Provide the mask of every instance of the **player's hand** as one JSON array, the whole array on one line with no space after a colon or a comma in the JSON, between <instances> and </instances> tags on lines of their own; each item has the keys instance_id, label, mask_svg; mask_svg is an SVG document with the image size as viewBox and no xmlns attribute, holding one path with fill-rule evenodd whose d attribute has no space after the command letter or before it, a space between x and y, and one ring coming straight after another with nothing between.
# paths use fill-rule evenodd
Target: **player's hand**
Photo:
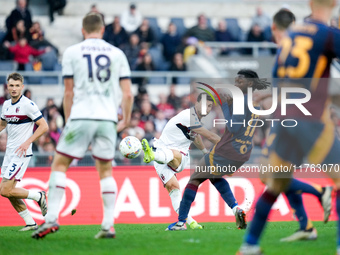
<instances>
[{"instance_id":1,"label":"player's hand","mask_svg":"<svg viewBox=\"0 0 340 255\"><path fill-rule=\"evenodd\" d=\"M4 47L9 48L11 45L9 41L6 41L3 43Z\"/></svg>"},{"instance_id":2,"label":"player's hand","mask_svg":"<svg viewBox=\"0 0 340 255\"><path fill-rule=\"evenodd\" d=\"M15 152L16 153L18 157L22 157L24 155L26 158L26 153L28 148L29 148L30 143L26 142L25 142L19 146Z\"/></svg>"},{"instance_id":3,"label":"player's hand","mask_svg":"<svg viewBox=\"0 0 340 255\"><path fill-rule=\"evenodd\" d=\"M122 131L129 126L129 123L124 120L122 120L118 122L117 127L117 133L121 132Z\"/></svg>"}]
</instances>

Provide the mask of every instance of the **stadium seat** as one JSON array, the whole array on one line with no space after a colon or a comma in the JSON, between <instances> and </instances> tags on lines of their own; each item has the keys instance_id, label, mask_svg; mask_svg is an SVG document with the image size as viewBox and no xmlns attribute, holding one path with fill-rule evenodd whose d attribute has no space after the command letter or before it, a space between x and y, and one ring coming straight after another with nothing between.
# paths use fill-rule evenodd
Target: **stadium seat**
<instances>
[{"instance_id":1,"label":"stadium seat","mask_svg":"<svg viewBox=\"0 0 340 255\"><path fill-rule=\"evenodd\" d=\"M240 41L242 36L242 31L238 23L238 20L235 18L226 18L225 20L227 23L227 28L230 32L233 37L237 39L237 41Z\"/></svg>"},{"instance_id":2,"label":"stadium seat","mask_svg":"<svg viewBox=\"0 0 340 255\"><path fill-rule=\"evenodd\" d=\"M42 64L42 69L45 71L53 71L56 63L58 62L58 60L56 52L53 50L51 50L51 51L44 54L40 56L40 57Z\"/></svg>"},{"instance_id":3,"label":"stadium seat","mask_svg":"<svg viewBox=\"0 0 340 255\"><path fill-rule=\"evenodd\" d=\"M167 68L168 66L165 61L162 52L161 47L158 43L158 45L149 49L148 53L151 55L153 63L155 67L155 69L161 71L168 70Z\"/></svg>"},{"instance_id":4,"label":"stadium seat","mask_svg":"<svg viewBox=\"0 0 340 255\"><path fill-rule=\"evenodd\" d=\"M61 64L57 62L56 64L55 62L54 69L52 70L57 71L61 71L62 69L62 65Z\"/></svg>"},{"instance_id":5,"label":"stadium seat","mask_svg":"<svg viewBox=\"0 0 340 255\"><path fill-rule=\"evenodd\" d=\"M272 40L272 36L271 27L269 26L264 29L264 34L265 40L271 42Z\"/></svg>"},{"instance_id":6,"label":"stadium seat","mask_svg":"<svg viewBox=\"0 0 340 255\"><path fill-rule=\"evenodd\" d=\"M0 30L0 43L2 43L7 33L8 32L6 32L2 30Z\"/></svg>"},{"instance_id":7,"label":"stadium seat","mask_svg":"<svg viewBox=\"0 0 340 255\"><path fill-rule=\"evenodd\" d=\"M177 77L177 84L190 84L191 80L191 78L189 77Z\"/></svg>"},{"instance_id":8,"label":"stadium seat","mask_svg":"<svg viewBox=\"0 0 340 255\"><path fill-rule=\"evenodd\" d=\"M40 84L41 82L41 78L43 77L37 76L26 76L25 79L27 84ZM26 64L25 65L25 71L34 71L32 63L31 62Z\"/></svg>"},{"instance_id":9,"label":"stadium seat","mask_svg":"<svg viewBox=\"0 0 340 255\"><path fill-rule=\"evenodd\" d=\"M58 84L58 77L43 77L41 80L41 84L46 85L54 85Z\"/></svg>"},{"instance_id":10,"label":"stadium seat","mask_svg":"<svg viewBox=\"0 0 340 255\"><path fill-rule=\"evenodd\" d=\"M158 43L161 40L162 36L162 32L158 24L157 18L153 17L149 17L145 18L149 21L149 25L155 34L157 41Z\"/></svg>"},{"instance_id":11,"label":"stadium seat","mask_svg":"<svg viewBox=\"0 0 340 255\"><path fill-rule=\"evenodd\" d=\"M150 77L148 81L148 84L166 84L166 80L165 77Z\"/></svg>"},{"instance_id":12,"label":"stadium seat","mask_svg":"<svg viewBox=\"0 0 340 255\"><path fill-rule=\"evenodd\" d=\"M170 22L174 23L176 25L177 29L177 31L180 37L182 37L185 33L187 29L186 28L184 24L184 22L183 18L171 18Z\"/></svg>"},{"instance_id":13,"label":"stadium seat","mask_svg":"<svg viewBox=\"0 0 340 255\"><path fill-rule=\"evenodd\" d=\"M0 61L0 70L3 71L14 71L15 69L15 65L13 61ZM5 76L0 76L0 84L2 84L6 83L6 81L7 77Z\"/></svg>"}]
</instances>

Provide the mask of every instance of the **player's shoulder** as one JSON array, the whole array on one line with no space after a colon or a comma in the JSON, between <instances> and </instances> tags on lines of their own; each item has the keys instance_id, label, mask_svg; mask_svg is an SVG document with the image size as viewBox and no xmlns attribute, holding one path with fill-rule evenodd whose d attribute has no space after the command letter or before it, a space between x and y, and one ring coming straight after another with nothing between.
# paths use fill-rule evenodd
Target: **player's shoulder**
<instances>
[{"instance_id":1,"label":"player's shoulder","mask_svg":"<svg viewBox=\"0 0 340 255\"><path fill-rule=\"evenodd\" d=\"M20 103L26 105L32 106L36 106L36 105L32 100L28 98L23 95L22 96L20 100Z\"/></svg>"}]
</instances>

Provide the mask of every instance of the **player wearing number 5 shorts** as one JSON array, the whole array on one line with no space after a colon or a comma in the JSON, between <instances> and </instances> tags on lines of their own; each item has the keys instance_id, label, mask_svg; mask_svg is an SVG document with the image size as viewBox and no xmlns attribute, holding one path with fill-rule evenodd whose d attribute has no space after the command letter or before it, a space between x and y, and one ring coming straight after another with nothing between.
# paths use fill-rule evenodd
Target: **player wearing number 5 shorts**
<instances>
[{"instance_id":1,"label":"player wearing number 5 shorts","mask_svg":"<svg viewBox=\"0 0 340 255\"><path fill-rule=\"evenodd\" d=\"M8 138L6 148L6 152L1 169L1 176L0 191L2 196L8 198L15 209L23 219L27 225L19 231L36 230L38 227L35 221L34 221L22 199L32 199L39 203L43 217L47 212L46 195L44 191L39 192L16 187L17 182L21 180L27 168L32 155L32 143L48 130L48 125L43 117L36 104L29 99L22 95L23 85L24 79L22 75L18 73L11 73L7 79L7 86L11 98L3 103L0 124L0 132L6 128L8 134ZM33 129L35 124L39 127L33 133Z\"/></svg>"},{"instance_id":2,"label":"player wearing number 5 shorts","mask_svg":"<svg viewBox=\"0 0 340 255\"><path fill-rule=\"evenodd\" d=\"M65 192L66 182L66 172L72 160L82 158L90 145L92 154L99 174L101 192L103 203L103 214L102 229L94 238L115 238L115 232L113 227L114 215L114 208L117 191L117 185L112 176L112 162L115 150L117 132L121 131L129 124L133 100L131 90L130 69L126 57L122 51L101 39L104 32L104 25L101 16L95 13L89 13L83 19L82 32L86 40L68 48L64 53L62 61L62 71L65 85L64 100L64 110L67 123L57 146L57 152L53 160L49 185L49 212L46 217L46 221L31 237L40 238L59 229L58 219L60 203ZM118 123L118 108L121 102L123 119Z\"/></svg>"}]
</instances>

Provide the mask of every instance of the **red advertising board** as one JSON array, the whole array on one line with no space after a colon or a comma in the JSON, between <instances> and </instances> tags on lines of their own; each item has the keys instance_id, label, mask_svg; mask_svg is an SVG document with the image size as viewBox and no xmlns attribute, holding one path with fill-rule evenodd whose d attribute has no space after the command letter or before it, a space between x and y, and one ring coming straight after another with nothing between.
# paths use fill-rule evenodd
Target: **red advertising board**
<instances>
[{"instance_id":1,"label":"red advertising board","mask_svg":"<svg viewBox=\"0 0 340 255\"><path fill-rule=\"evenodd\" d=\"M115 223L170 223L176 221L177 216L172 207L170 198L158 177L153 167L147 166L131 166L127 167L114 167L113 174L118 186L118 195L116 200L115 215ZM100 224L102 217L102 203L100 195L99 178L97 172L94 167L72 167L67 173L67 183L66 194L62 201L59 222L66 225L79 224ZM195 219L200 222L234 222L234 217L231 210L223 201L219 194L211 183L207 181L199 189L197 195L190 212ZM230 178L226 177L241 207L248 211L249 218L251 218L257 197L264 191L265 187L257 178ZM49 168L28 168L24 178L17 186L36 190L48 190ZM24 225L23 221L6 198L0 197L0 226L9 226ZM270 221L291 221L293 217L287 199L281 195L274 206L270 216ZM323 215L322 209L317 199L311 195L304 195L304 203L310 220L323 220ZM35 220L39 223L44 221L37 203L31 200L25 200L27 206ZM185 170L177 175L182 191L189 180L189 170ZM327 179L304 179L305 181L324 185L332 183ZM331 220L336 220L336 214L333 210ZM71 215L72 209L77 209L77 214Z\"/></svg>"}]
</instances>

